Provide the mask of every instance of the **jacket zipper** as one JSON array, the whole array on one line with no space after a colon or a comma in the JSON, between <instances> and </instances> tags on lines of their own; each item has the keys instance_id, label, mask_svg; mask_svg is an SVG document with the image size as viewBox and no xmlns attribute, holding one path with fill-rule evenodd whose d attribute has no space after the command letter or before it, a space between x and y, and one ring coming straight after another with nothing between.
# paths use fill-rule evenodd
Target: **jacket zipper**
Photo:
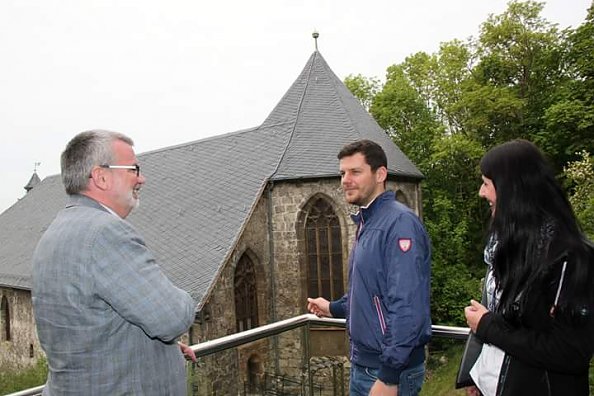
<instances>
[{"instance_id":1,"label":"jacket zipper","mask_svg":"<svg viewBox=\"0 0 594 396\"><path fill-rule=\"evenodd\" d=\"M548 374L548 370L545 370L545 375L547 387L547 394L550 395L552 394L551 389L549 376Z\"/></svg>"},{"instance_id":2,"label":"jacket zipper","mask_svg":"<svg viewBox=\"0 0 594 396\"><path fill-rule=\"evenodd\" d=\"M351 251L352 261L352 268L351 277L354 275L356 262L355 261L355 250L358 243L359 237L364 225L363 216L361 212L361 218L360 222L357 227L355 238ZM349 292L349 301L348 299L349 307L349 317L352 318L352 298L353 294L352 279L351 280L351 286ZM349 319L348 324L348 330L350 334L352 334L351 329L352 331L352 320Z\"/></svg>"},{"instance_id":3,"label":"jacket zipper","mask_svg":"<svg viewBox=\"0 0 594 396\"><path fill-rule=\"evenodd\" d=\"M378 296L373 296L374 307L375 306L382 335L385 335L386 327L385 319L381 308L381 304L380 300Z\"/></svg>"},{"instance_id":4,"label":"jacket zipper","mask_svg":"<svg viewBox=\"0 0 594 396\"><path fill-rule=\"evenodd\" d=\"M508 370L510 362L510 356L506 354L501 368L496 393L497 396L499 396L503 395L504 388Z\"/></svg>"}]
</instances>

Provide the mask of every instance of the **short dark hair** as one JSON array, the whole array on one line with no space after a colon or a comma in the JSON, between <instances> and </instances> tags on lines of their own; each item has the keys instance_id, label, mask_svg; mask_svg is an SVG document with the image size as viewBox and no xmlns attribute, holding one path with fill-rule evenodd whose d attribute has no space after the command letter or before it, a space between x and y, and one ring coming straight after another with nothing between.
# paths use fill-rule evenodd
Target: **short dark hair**
<instances>
[{"instance_id":1,"label":"short dark hair","mask_svg":"<svg viewBox=\"0 0 594 396\"><path fill-rule=\"evenodd\" d=\"M346 145L340 150L337 157L340 161L343 157L351 156L357 153L361 153L365 158L366 163L371 166L371 170L375 172L380 167L387 167L387 157L382 147L378 144L370 140L365 139L363 140L359 140Z\"/></svg>"}]
</instances>

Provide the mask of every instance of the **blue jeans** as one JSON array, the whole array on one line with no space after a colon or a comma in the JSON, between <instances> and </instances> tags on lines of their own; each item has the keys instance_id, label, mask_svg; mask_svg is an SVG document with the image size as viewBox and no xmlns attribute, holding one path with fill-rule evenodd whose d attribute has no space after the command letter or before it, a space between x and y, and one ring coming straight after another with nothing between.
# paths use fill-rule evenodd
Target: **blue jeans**
<instances>
[{"instance_id":1,"label":"blue jeans","mask_svg":"<svg viewBox=\"0 0 594 396\"><path fill-rule=\"evenodd\" d=\"M370 390L376 380L379 369L360 366L352 363L350 377L350 396L368 396ZM425 371L425 363L403 370L400 376L400 383L398 387L398 396L418 396L424 381Z\"/></svg>"}]
</instances>

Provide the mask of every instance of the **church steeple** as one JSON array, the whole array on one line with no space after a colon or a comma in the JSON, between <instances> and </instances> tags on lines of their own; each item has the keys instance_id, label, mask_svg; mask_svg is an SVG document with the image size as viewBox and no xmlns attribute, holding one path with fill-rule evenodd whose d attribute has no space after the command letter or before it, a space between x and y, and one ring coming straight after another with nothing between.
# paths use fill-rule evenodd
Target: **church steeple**
<instances>
[{"instance_id":1,"label":"church steeple","mask_svg":"<svg viewBox=\"0 0 594 396\"><path fill-rule=\"evenodd\" d=\"M27 193L32 189L38 184L39 184L41 180L37 174L36 169L37 171L37 165L38 167L41 163L36 161L33 174L30 179L28 183L24 187Z\"/></svg>"},{"instance_id":2,"label":"church steeple","mask_svg":"<svg viewBox=\"0 0 594 396\"><path fill-rule=\"evenodd\" d=\"M391 174L409 177L418 180L424 176L392 141L388 135L378 124L331 69L317 48L312 54L300 74L262 124L261 129L273 128L277 134L285 133L289 134L284 152L272 179L279 180L312 177L325 177L338 175L338 162L336 155L345 144L362 139L369 139L376 142L382 146L388 158L388 170Z\"/></svg>"}]
</instances>

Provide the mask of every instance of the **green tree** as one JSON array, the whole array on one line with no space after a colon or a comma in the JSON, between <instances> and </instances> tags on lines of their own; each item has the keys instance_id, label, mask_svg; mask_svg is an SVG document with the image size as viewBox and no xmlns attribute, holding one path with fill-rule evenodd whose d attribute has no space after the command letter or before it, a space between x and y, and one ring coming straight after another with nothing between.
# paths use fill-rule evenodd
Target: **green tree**
<instances>
[{"instance_id":1,"label":"green tree","mask_svg":"<svg viewBox=\"0 0 594 396\"><path fill-rule=\"evenodd\" d=\"M545 127L536 138L536 142L553 157L559 170L564 163L578 159L577 154L582 150L586 150L590 153L594 152L594 4L589 9L586 21L573 32L565 32L566 37L565 68L567 72L564 81L556 87L555 100L546 110L544 115Z\"/></svg>"},{"instance_id":2,"label":"green tree","mask_svg":"<svg viewBox=\"0 0 594 396\"><path fill-rule=\"evenodd\" d=\"M424 173L427 165L427 160L431 153L431 145L436 136L442 133L443 127L429 108L426 101L412 84L410 77L403 65L393 65L387 69L387 79L381 91L375 95L370 111L380 126L386 130L393 140Z\"/></svg>"},{"instance_id":3,"label":"green tree","mask_svg":"<svg viewBox=\"0 0 594 396\"><path fill-rule=\"evenodd\" d=\"M427 174L424 205L425 212L424 221L432 241L432 314L435 322L459 325L464 325L463 307L467 304L471 297L476 298L480 291L476 274L482 274L484 270L481 257L483 238L483 225L481 213L486 213L483 204L477 194L480 177L477 164L484 152L480 144L461 134L442 136L434 142L430 170Z\"/></svg>"},{"instance_id":4,"label":"green tree","mask_svg":"<svg viewBox=\"0 0 594 396\"><path fill-rule=\"evenodd\" d=\"M594 158L587 151L583 150L580 154L582 160L577 160L568 164L564 169L564 173L569 184L570 184L571 192L569 198L575 213L581 225L584 232L590 239L594 240Z\"/></svg>"},{"instance_id":5,"label":"green tree","mask_svg":"<svg viewBox=\"0 0 594 396\"><path fill-rule=\"evenodd\" d=\"M371 105L371 104L381 85L379 79L372 77L366 77L360 74L356 75L349 75L345 78L344 83L354 96L359 99L362 106L368 111Z\"/></svg>"},{"instance_id":6,"label":"green tree","mask_svg":"<svg viewBox=\"0 0 594 396\"><path fill-rule=\"evenodd\" d=\"M466 99L467 105L473 115L473 123L471 127L477 138L486 147L520 137L531 140L544 129L543 113L552 103L555 87L563 79L563 36L554 25L540 16L544 4L532 1L523 2L511 1L506 11L499 15L491 15L482 25L476 47L478 63L472 72L478 87Z\"/></svg>"},{"instance_id":7,"label":"green tree","mask_svg":"<svg viewBox=\"0 0 594 396\"><path fill-rule=\"evenodd\" d=\"M468 110L462 100L465 96L466 92L472 91L473 83L471 76L473 57L472 47L471 43L465 44L458 40L452 40L452 41L441 44L434 66L434 101L436 105L435 111L449 133L466 133L469 114Z\"/></svg>"}]
</instances>

